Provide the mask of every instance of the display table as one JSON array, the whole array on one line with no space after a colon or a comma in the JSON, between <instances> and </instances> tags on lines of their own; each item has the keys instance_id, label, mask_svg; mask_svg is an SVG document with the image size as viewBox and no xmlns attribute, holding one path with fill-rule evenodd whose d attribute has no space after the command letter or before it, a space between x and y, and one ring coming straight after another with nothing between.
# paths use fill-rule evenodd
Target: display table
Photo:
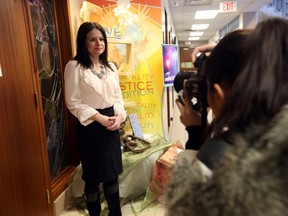
<instances>
[{"instance_id":1,"label":"display table","mask_svg":"<svg viewBox=\"0 0 288 216\"><path fill-rule=\"evenodd\" d=\"M140 211L146 207L154 201L157 197L149 190L149 186L151 182L152 177L155 163L159 158L172 144L166 141L162 136L158 135L154 135L145 139L151 143L151 147L142 153L124 152L122 153L123 171L119 177L119 189L121 201L122 205L130 200L135 212ZM71 191L71 199L69 207L72 207L84 201L82 197L83 192L84 188L84 182L81 177L82 177L82 169L80 164L76 170L75 174L72 176Z\"/></svg>"}]
</instances>

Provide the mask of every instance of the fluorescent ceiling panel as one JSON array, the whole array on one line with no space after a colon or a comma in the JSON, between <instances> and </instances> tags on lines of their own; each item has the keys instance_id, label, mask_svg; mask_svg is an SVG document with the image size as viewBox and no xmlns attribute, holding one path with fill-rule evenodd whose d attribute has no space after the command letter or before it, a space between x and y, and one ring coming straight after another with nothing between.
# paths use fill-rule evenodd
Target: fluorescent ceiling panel
<instances>
[{"instance_id":1,"label":"fluorescent ceiling panel","mask_svg":"<svg viewBox=\"0 0 288 216\"><path fill-rule=\"evenodd\" d=\"M190 31L189 36L202 36L204 32L200 32L196 31L197 32L191 32Z\"/></svg>"},{"instance_id":2,"label":"fluorescent ceiling panel","mask_svg":"<svg viewBox=\"0 0 288 216\"><path fill-rule=\"evenodd\" d=\"M188 40L191 41L196 41L200 39L200 37L188 37Z\"/></svg>"},{"instance_id":3,"label":"fluorescent ceiling panel","mask_svg":"<svg viewBox=\"0 0 288 216\"><path fill-rule=\"evenodd\" d=\"M211 4L212 0L185 0L184 5L188 6L195 5L202 5Z\"/></svg>"},{"instance_id":4,"label":"fluorescent ceiling panel","mask_svg":"<svg viewBox=\"0 0 288 216\"><path fill-rule=\"evenodd\" d=\"M191 30L204 30L208 28L209 26L209 24L193 24L191 28Z\"/></svg>"},{"instance_id":5,"label":"fluorescent ceiling panel","mask_svg":"<svg viewBox=\"0 0 288 216\"><path fill-rule=\"evenodd\" d=\"M218 10L203 10L201 11L196 11L195 16L194 18L197 19L212 19L216 17L218 13Z\"/></svg>"}]
</instances>

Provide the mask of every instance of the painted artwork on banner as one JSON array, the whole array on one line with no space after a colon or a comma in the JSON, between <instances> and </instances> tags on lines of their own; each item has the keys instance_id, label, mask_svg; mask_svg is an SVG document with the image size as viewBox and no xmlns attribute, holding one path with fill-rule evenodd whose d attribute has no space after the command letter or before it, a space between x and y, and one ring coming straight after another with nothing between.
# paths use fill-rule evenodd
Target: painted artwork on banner
<instances>
[{"instance_id":1,"label":"painted artwork on banner","mask_svg":"<svg viewBox=\"0 0 288 216\"><path fill-rule=\"evenodd\" d=\"M120 85L128 114L135 113L139 120L141 128L144 134L158 134L163 136L162 115L161 100L163 88L162 61L162 47L161 0L149 1L134 0L130 2L130 0L107 1L101 0L91 0L83 2L80 14L80 18L84 21L93 21L101 24L105 28L108 40L108 51L109 60L114 62L118 69L120 80Z\"/></svg>"},{"instance_id":2,"label":"painted artwork on banner","mask_svg":"<svg viewBox=\"0 0 288 216\"><path fill-rule=\"evenodd\" d=\"M164 82L164 86L173 86L175 76L176 76L179 70L179 60L178 56L179 56L178 52L178 48L177 45L169 44L163 44L162 47L162 60L163 70Z\"/></svg>"}]
</instances>

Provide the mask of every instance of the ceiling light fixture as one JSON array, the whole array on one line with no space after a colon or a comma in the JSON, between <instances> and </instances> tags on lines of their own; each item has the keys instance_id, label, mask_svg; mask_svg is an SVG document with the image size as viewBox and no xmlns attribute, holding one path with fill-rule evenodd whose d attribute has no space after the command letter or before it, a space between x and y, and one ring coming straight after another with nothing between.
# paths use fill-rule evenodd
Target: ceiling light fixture
<instances>
[{"instance_id":1,"label":"ceiling light fixture","mask_svg":"<svg viewBox=\"0 0 288 216\"><path fill-rule=\"evenodd\" d=\"M197 32L191 32L190 31L189 36L201 36L205 33L204 32L200 32L196 31Z\"/></svg>"},{"instance_id":2,"label":"ceiling light fixture","mask_svg":"<svg viewBox=\"0 0 288 216\"><path fill-rule=\"evenodd\" d=\"M195 5L200 5L211 4L212 2L212 0L185 0L184 5L188 6Z\"/></svg>"},{"instance_id":3,"label":"ceiling light fixture","mask_svg":"<svg viewBox=\"0 0 288 216\"><path fill-rule=\"evenodd\" d=\"M194 24L191 26L191 30L204 30L208 28L209 26L209 24Z\"/></svg>"},{"instance_id":4,"label":"ceiling light fixture","mask_svg":"<svg viewBox=\"0 0 288 216\"><path fill-rule=\"evenodd\" d=\"M196 11L195 16L194 18L197 19L212 19L216 17L218 15L219 11L217 10L204 10L200 11Z\"/></svg>"},{"instance_id":5,"label":"ceiling light fixture","mask_svg":"<svg viewBox=\"0 0 288 216\"><path fill-rule=\"evenodd\" d=\"M188 37L188 40L191 41L196 41L200 39L200 37Z\"/></svg>"}]
</instances>

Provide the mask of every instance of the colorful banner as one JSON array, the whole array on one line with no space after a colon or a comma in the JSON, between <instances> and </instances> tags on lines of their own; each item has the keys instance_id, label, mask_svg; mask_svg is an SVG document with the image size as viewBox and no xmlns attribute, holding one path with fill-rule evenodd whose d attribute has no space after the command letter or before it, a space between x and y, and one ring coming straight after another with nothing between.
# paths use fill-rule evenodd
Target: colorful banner
<instances>
[{"instance_id":1,"label":"colorful banner","mask_svg":"<svg viewBox=\"0 0 288 216\"><path fill-rule=\"evenodd\" d=\"M92 21L100 23L106 30L109 46L108 45L109 60L114 62L118 69L123 96L128 114L137 113L141 128L144 134L155 134L164 135L162 123L162 113L161 100L163 88L162 61L162 33L161 10L161 0L140 1L119 0L117 1L92 0L83 2L80 17L85 21ZM127 124L126 130L129 130L130 124Z\"/></svg>"}]
</instances>

